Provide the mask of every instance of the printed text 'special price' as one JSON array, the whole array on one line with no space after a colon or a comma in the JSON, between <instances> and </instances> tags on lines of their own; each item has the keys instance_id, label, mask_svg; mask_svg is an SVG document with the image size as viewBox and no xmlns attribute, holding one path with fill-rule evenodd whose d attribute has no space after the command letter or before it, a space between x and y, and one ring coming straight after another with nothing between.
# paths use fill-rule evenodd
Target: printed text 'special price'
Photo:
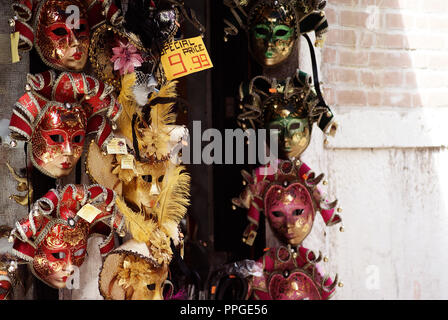
<instances>
[{"instance_id":1,"label":"printed text 'special price'","mask_svg":"<svg viewBox=\"0 0 448 320\"><path fill-rule=\"evenodd\" d=\"M210 57L201 37L192 38L176 41L164 45L162 52L161 60L167 79L170 80L178 78L213 67Z\"/></svg>"}]
</instances>

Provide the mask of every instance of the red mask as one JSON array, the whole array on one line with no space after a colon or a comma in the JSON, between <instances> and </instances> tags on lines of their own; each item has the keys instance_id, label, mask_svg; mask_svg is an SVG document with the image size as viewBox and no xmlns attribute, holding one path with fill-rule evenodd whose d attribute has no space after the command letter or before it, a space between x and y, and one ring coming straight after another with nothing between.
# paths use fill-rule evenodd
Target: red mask
<instances>
[{"instance_id":1,"label":"red mask","mask_svg":"<svg viewBox=\"0 0 448 320\"><path fill-rule=\"evenodd\" d=\"M37 15L35 46L43 61L51 67L63 71L80 71L85 67L88 57L88 52L90 41L90 34L89 25L87 19L87 11L83 2L78 0L47 0L39 7ZM79 8L79 28L72 16L73 13L69 10L66 12L68 6L75 6Z\"/></svg>"},{"instance_id":2,"label":"red mask","mask_svg":"<svg viewBox=\"0 0 448 320\"><path fill-rule=\"evenodd\" d=\"M265 209L270 225L278 238L286 243L293 245L298 245L306 238L311 231L315 216L315 212L310 194L304 186L299 183L294 183L285 188L279 185L275 185L270 188L266 194L265 199Z\"/></svg>"},{"instance_id":3,"label":"red mask","mask_svg":"<svg viewBox=\"0 0 448 320\"><path fill-rule=\"evenodd\" d=\"M68 277L74 272L74 267L80 267L84 261L86 253L87 243L87 239L89 231L89 224L83 220L79 220L75 228L72 228L63 224L57 224L52 227L41 243L34 257L33 264L33 268L37 276L42 280L53 287L58 288L65 288Z\"/></svg>"},{"instance_id":4,"label":"red mask","mask_svg":"<svg viewBox=\"0 0 448 320\"><path fill-rule=\"evenodd\" d=\"M46 107L42 113L42 117L37 121L34 131L31 137L32 159L34 164L39 170L48 175L57 178L68 175L72 170L82 155L86 131L87 119L82 107L76 106L69 109L61 104L53 102Z\"/></svg>"},{"instance_id":5,"label":"red mask","mask_svg":"<svg viewBox=\"0 0 448 320\"><path fill-rule=\"evenodd\" d=\"M113 249L114 243L113 231L121 229L123 222L115 208L115 194L112 190L104 188L98 185L87 186L81 185L67 185L60 194L56 190L52 190L36 202L35 207L38 211L37 216L32 210L29 218L19 222L13 232L15 238L12 254L28 263L34 275L50 286L56 288L65 288L68 278L72 275L76 268L81 266L85 259L88 239L92 234L100 234L106 236L105 240L100 246L100 253L104 255ZM92 222L88 222L78 215L79 210L88 203L101 211L93 218Z\"/></svg>"}]
</instances>

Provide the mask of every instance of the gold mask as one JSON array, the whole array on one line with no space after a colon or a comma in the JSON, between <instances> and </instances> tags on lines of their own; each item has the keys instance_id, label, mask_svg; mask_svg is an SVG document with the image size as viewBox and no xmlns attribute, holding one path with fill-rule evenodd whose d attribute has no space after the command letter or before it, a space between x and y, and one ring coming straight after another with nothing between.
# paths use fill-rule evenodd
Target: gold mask
<instances>
[{"instance_id":1,"label":"gold mask","mask_svg":"<svg viewBox=\"0 0 448 320\"><path fill-rule=\"evenodd\" d=\"M294 47L297 37L295 11L286 4L262 3L254 7L250 14L249 23L250 50L255 59L261 64L268 67L277 66L286 60L290 55Z\"/></svg>"}]
</instances>

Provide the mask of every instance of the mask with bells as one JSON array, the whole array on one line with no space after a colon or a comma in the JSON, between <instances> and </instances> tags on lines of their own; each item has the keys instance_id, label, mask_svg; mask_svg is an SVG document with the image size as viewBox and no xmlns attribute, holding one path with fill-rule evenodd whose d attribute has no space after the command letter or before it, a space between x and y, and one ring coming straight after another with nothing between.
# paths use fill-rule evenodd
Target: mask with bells
<instances>
[{"instance_id":1,"label":"mask with bells","mask_svg":"<svg viewBox=\"0 0 448 320\"><path fill-rule=\"evenodd\" d=\"M90 40L90 34L89 25L87 19L87 10L83 1L77 0L47 0L42 2L37 11L35 28L36 32L35 46L44 63L53 68L63 71L81 71L87 63ZM79 20L76 21L77 16L75 13L79 9Z\"/></svg>"},{"instance_id":2,"label":"mask with bells","mask_svg":"<svg viewBox=\"0 0 448 320\"><path fill-rule=\"evenodd\" d=\"M87 119L82 107L58 104L59 103L49 103L37 120L31 139L32 160L34 165L41 171L50 176L58 178L68 175L76 165L82 155L86 131Z\"/></svg>"},{"instance_id":3,"label":"mask with bells","mask_svg":"<svg viewBox=\"0 0 448 320\"><path fill-rule=\"evenodd\" d=\"M249 26L250 47L251 53L258 62L267 67L277 66L286 60L291 54L296 42L297 36L297 22L294 9L284 1L262 1L253 7L249 15L248 28Z\"/></svg>"},{"instance_id":4,"label":"mask with bells","mask_svg":"<svg viewBox=\"0 0 448 320\"><path fill-rule=\"evenodd\" d=\"M115 193L111 190L95 185L89 187L82 185L67 185L60 193L55 190L51 190L42 198L36 202L28 218L19 222L11 234L14 240L12 254L25 261L29 266L33 274L49 286L59 289L66 287L67 280L73 273L76 267L80 267L85 260L88 237L95 232L106 236L105 240L100 246L100 253L105 254L113 248L113 237L109 235L116 229L120 229L121 219L116 215L115 202ZM79 211L87 202L100 211L90 223L78 215Z\"/></svg>"}]
</instances>

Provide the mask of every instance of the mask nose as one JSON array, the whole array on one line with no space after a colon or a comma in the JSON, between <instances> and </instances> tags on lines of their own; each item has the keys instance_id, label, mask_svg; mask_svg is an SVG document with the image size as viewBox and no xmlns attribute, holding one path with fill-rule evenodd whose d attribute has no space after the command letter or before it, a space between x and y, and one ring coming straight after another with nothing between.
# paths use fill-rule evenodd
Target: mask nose
<instances>
[{"instance_id":1,"label":"mask nose","mask_svg":"<svg viewBox=\"0 0 448 320\"><path fill-rule=\"evenodd\" d=\"M70 30L70 33L69 44L72 48L73 47L79 46L79 42L73 30Z\"/></svg>"},{"instance_id":2,"label":"mask nose","mask_svg":"<svg viewBox=\"0 0 448 320\"><path fill-rule=\"evenodd\" d=\"M72 143L67 141L68 142L64 142L63 147L63 155L67 155L68 156L73 155L73 152Z\"/></svg>"},{"instance_id":3,"label":"mask nose","mask_svg":"<svg viewBox=\"0 0 448 320\"><path fill-rule=\"evenodd\" d=\"M151 188L149 194L151 196L156 196L160 194L160 189L157 183L156 182L152 182L151 184Z\"/></svg>"}]
</instances>

